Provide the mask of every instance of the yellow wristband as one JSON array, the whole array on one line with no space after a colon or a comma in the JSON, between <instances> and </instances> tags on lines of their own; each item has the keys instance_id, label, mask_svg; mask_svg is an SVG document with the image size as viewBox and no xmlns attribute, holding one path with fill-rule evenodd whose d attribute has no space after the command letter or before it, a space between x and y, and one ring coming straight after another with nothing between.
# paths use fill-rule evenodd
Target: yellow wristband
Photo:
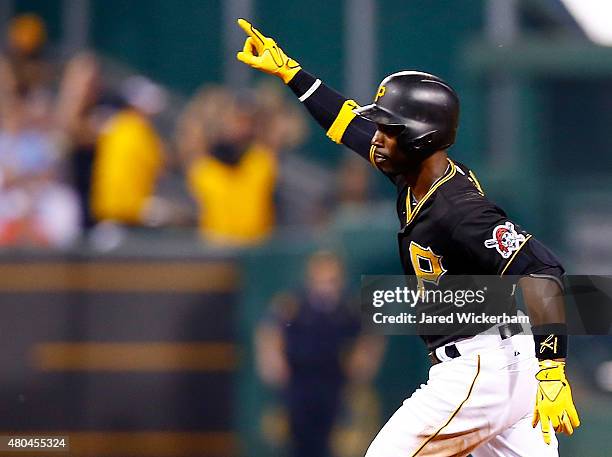
<instances>
[{"instance_id":1,"label":"yellow wristband","mask_svg":"<svg viewBox=\"0 0 612 457\"><path fill-rule=\"evenodd\" d=\"M342 106L339 113L327 132L327 136L336 143L341 143L342 136L350 123L355 117L357 115L352 111L360 106L353 100L346 100Z\"/></svg>"}]
</instances>

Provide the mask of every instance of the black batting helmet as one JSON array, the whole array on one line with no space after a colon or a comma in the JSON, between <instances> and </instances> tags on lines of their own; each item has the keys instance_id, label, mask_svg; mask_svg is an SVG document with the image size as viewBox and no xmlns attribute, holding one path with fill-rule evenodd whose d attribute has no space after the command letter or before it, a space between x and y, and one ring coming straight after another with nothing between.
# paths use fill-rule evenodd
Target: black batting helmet
<instances>
[{"instance_id":1,"label":"black batting helmet","mask_svg":"<svg viewBox=\"0 0 612 457\"><path fill-rule=\"evenodd\" d=\"M457 94L449 85L439 78L431 74L415 71L401 71L388 76L381 82L373 104L361 107L354 110L357 115L378 124L392 126L404 126L403 130L398 137L398 146L403 152L417 151L425 154L448 148L455 142L459 116L459 100Z\"/></svg>"}]
</instances>

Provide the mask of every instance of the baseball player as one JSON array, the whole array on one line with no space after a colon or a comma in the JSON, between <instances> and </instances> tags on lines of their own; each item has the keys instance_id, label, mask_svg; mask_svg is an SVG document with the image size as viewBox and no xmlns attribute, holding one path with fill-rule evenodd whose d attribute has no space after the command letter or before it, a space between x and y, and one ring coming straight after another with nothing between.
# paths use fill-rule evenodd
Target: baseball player
<instances>
[{"instance_id":1,"label":"baseball player","mask_svg":"<svg viewBox=\"0 0 612 457\"><path fill-rule=\"evenodd\" d=\"M405 274L418 277L419 282L436 282L444 275L517 275L530 316L534 336L522 335L522 326L508 324L495 326L492 332L464 338L453 334L442 336L421 336L428 348L432 362L428 381L413 393L386 423L369 447L366 457L455 456L558 456L555 431L571 434L580 423L564 371L567 348L567 337L560 277L565 273L562 265L548 249L507 217L504 211L488 201L473 171L448 157L447 149L454 144L459 117L459 99L448 83L433 75L414 71L402 71L388 76L381 82L372 104L361 107L354 101L344 97L301 68L299 63L285 54L273 39L265 36L242 18L237 22L248 36L236 58L247 65L280 78L294 93L334 142L344 144L362 156L390 179L397 189L397 212L401 227L398 237L401 260Z\"/></svg>"}]
</instances>

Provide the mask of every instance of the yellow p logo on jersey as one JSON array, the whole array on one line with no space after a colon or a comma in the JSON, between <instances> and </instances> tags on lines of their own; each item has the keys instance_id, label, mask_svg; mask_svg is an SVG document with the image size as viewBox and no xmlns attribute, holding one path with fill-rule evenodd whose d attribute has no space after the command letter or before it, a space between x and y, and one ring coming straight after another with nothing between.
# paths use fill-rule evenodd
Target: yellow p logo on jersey
<instances>
[{"instance_id":1,"label":"yellow p logo on jersey","mask_svg":"<svg viewBox=\"0 0 612 457\"><path fill-rule=\"evenodd\" d=\"M374 100L375 102L380 98L385 95L386 89L386 87L384 86L380 86L378 90Z\"/></svg>"},{"instance_id":2,"label":"yellow p logo on jersey","mask_svg":"<svg viewBox=\"0 0 612 457\"><path fill-rule=\"evenodd\" d=\"M425 248L413 241L411 241L409 248L411 262L417 278L419 290L423 290L425 281L438 285L441 277L447 271L442 264L442 256L435 254L430 247Z\"/></svg>"}]
</instances>

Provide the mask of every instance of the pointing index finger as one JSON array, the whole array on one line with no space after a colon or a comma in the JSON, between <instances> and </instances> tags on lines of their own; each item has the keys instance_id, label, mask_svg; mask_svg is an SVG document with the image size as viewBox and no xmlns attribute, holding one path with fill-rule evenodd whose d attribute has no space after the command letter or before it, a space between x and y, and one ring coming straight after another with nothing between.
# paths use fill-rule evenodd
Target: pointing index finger
<instances>
[{"instance_id":1,"label":"pointing index finger","mask_svg":"<svg viewBox=\"0 0 612 457\"><path fill-rule=\"evenodd\" d=\"M252 36L252 32L251 31L252 25L246 20L242 18L239 18L237 21L238 24L243 30L247 35Z\"/></svg>"},{"instance_id":2,"label":"pointing index finger","mask_svg":"<svg viewBox=\"0 0 612 457\"><path fill-rule=\"evenodd\" d=\"M242 28L245 33L251 37L255 38L263 44L265 37L249 22L243 18L239 18L237 22L240 27Z\"/></svg>"}]
</instances>

